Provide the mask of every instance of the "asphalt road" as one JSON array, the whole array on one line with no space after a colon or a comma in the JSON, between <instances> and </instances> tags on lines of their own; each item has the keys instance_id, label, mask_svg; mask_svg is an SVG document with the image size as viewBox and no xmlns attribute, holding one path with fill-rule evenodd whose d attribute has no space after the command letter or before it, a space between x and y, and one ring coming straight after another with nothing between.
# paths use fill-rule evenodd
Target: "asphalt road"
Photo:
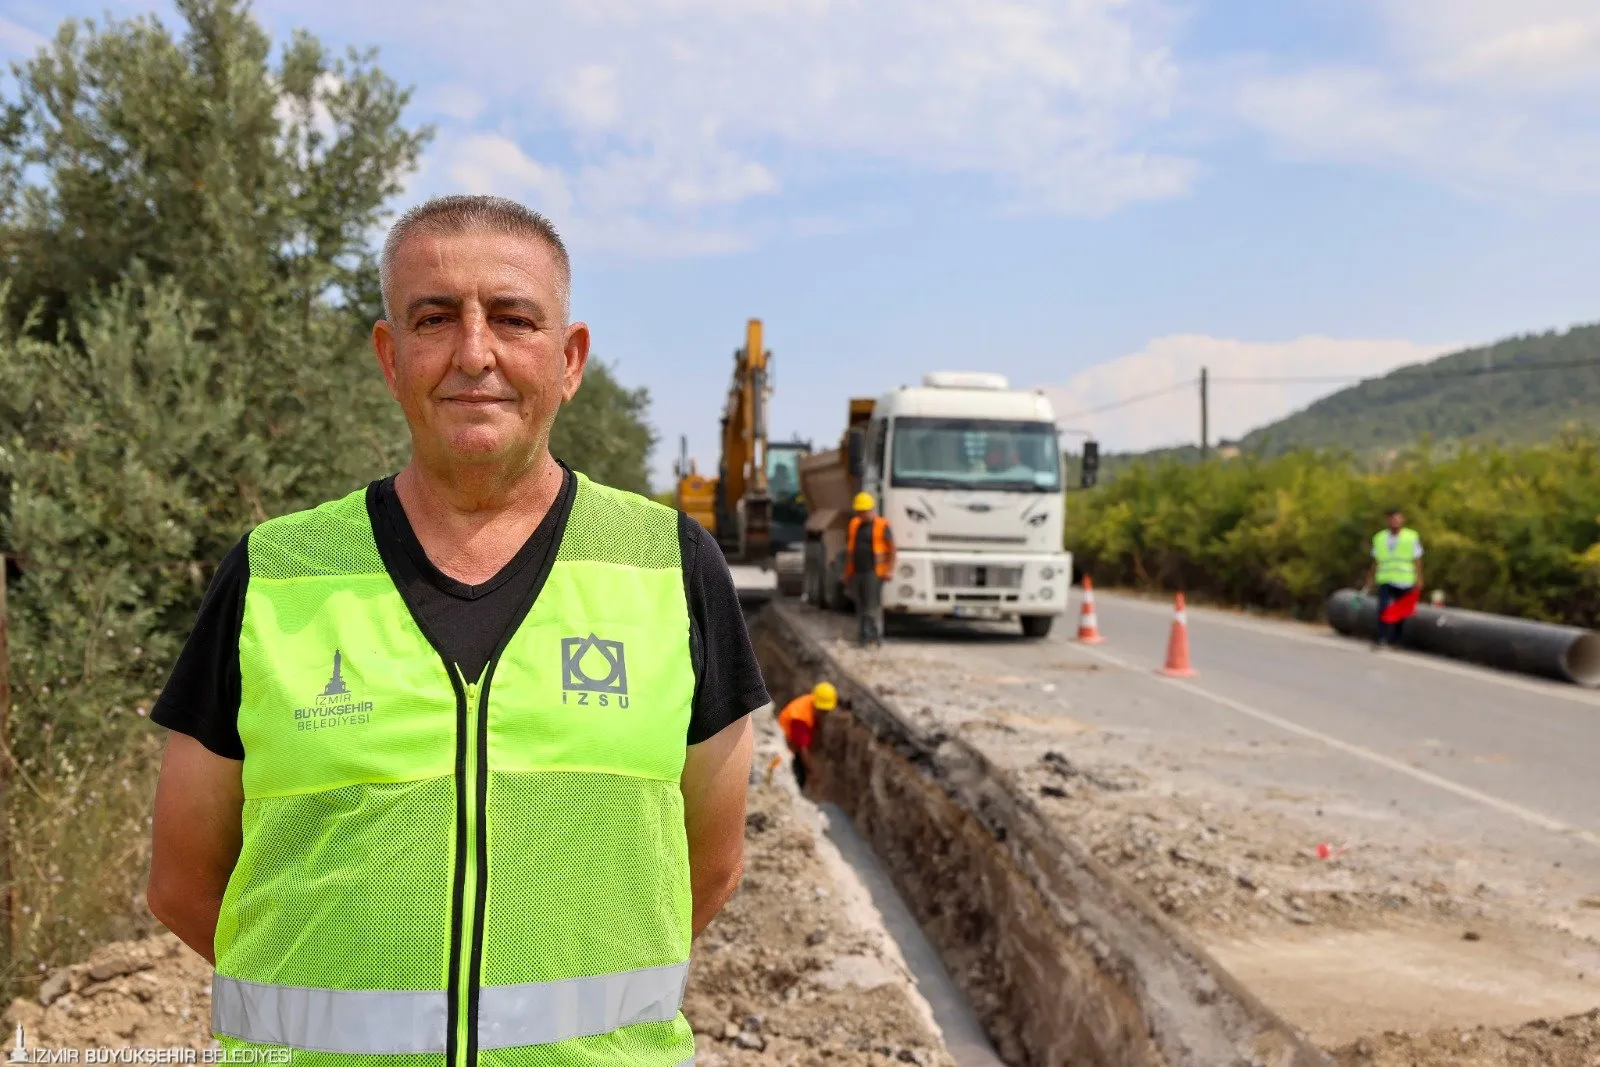
<instances>
[{"instance_id":1,"label":"asphalt road","mask_svg":"<svg viewBox=\"0 0 1600 1067\"><path fill-rule=\"evenodd\" d=\"M1172 603L1097 593L1098 622L1106 643L1090 647L1075 642L1079 591L1074 590L1073 612L1044 643L1021 640L991 628L946 624L918 628L910 640L952 641L997 669L1061 683L1031 697L1036 714L1060 713L1144 742L1147 751L1186 770L1280 795L1302 794L1307 809L1347 809L1452 838L1592 873L1600 890L1600 693L1405 652L1374 653L1366 643L1339 637L1324 628L1190 606L1187 623L1196 678L1178 681L1159 676L1173 620Z\"/></svg>"}]
</instances>

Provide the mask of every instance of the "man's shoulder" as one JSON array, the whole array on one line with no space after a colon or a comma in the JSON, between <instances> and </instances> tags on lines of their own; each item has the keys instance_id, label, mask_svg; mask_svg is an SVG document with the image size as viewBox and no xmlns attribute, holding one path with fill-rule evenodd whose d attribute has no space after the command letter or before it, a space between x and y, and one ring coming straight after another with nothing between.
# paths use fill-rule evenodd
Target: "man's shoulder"
<instances>
[{"instance_id":1,"label":"man's shoulder","mask_svg":"<svg viewBox=\"0 0 1600 1067\"><path fill-rule=\"evenodd\" d=\"M251 575L268 577L279 576L287 577L333 570L343 572L351 569L370 570L378 558L366 507L367 486L341 497L307 508L270 518L253 528L245 538Z\"/></svg>"},{"instance_id":2,"label":"man's shoulder","mask_svg":"<svg viewBox=\"0 0 1600 1067\"><path fill-rule=\"evenodd\" d=\"M600 483L575 470L577 492L558 557L565 560L588 559L650 568L682 566L682 551L678 511L640 494Z\"/></svg>"},{"instance_id":3,"label":"man's shoulder","mask_svg":"<svg viewBox=\"0 0 1600 1067\"><path fill-rule=\"evenodd\" d=\"M602 501L604 505L615 509L633 511L654 521L678 515L677 510L636 492L615 487L598 481L575 469L573 473L578 482L580 492L587 492L593 501Z\"/></svg>"}]
</instances>

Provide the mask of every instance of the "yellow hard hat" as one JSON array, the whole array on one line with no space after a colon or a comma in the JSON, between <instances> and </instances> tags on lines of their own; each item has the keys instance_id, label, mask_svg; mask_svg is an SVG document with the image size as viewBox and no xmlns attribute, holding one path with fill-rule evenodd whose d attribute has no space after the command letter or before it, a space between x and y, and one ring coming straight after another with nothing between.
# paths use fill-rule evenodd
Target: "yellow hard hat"
<instances>
[{"instance_id":1,"label":"yellow hard hat","mask_svg":"<svg viewBox=\"0 0 1600 1067\"><path fill-rule=\"evenodd\" d=\"M837 695L835 687L829 682L824 681L817 684L812 691L813 703L816 709L825 711L834 709L837 704Z\"/></svg>"},{"instance_id":2,"label":"yellow hard hat","mask_svg":"<svg viewBox=\"0 0 1600 1067\"><path fill-rule=\"evenodd\" d=\"M875 501L872 495L866 492L858 492L853 499L853 510L860 512L872 510L875 505Z\"/></svg>"}]
</instances>

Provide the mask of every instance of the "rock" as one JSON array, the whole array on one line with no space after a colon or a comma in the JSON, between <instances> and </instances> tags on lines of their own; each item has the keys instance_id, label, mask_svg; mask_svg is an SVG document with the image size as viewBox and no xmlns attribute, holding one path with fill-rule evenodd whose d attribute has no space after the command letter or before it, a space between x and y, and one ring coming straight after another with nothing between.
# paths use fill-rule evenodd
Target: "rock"
<instances>
[{"instance_id":1,"label":"rock","mask_svg":"<svg viewBox=\"0 0 1600 1067\"><path fill-rule=\"evenodd\" d=\"M762 1035L745 1032L740 1032L733 1041L739 1047L759 1051L765 1049L766 1042Z\"/></svg>"},{"instance_id":2,"label":"rock","mask_svg":"<svg viewBox=\"0 0 1600 1067\"><path fill-rule=\"evenodd\" d=\"M807 945L813 947L820 945L827 939L827 934L825 930L820 929L816 929L807 934L805 940Z\"/></svg>"},{"instance_id":3,"label":"rock","mask_svg":"<svg viewBox=\"0 0 1600 1067\"><path fill-rule=\"evenodd\" d=\"M50 974L41 985L38 992L38 999L41 1005L47 1007L71 990L73 973L71 968L62 968Z\"/></svg>"},{"instance_id":4,"label":"rock","mask_svg":"<svg viewBox=\"0 0 1600 1067\"><path fill-rule=\"evenodd\" d=\"M740 1028L735 1024L729 1021L724 1027L722 1036L724 1041L733 1041L737 1039L741 1032Z\"/></svg>"},{"instance_id":5,"label":"rock","mask_svg":"<svg viewBox=\"0 0 1600 1067\"><path fill-rule=\"evenodd\" d=\"M764 1023L764 1017L759 1014L748 1014L745 1019L743 1025L743 1030L753 1033L761 1033Z\"/></svg>"},{"instance_id":6,"label":"rock","mask_svg":"<svg viewBox=\"0 0 1600 1067\"><path fill-rule=\"evenodd\" d=\"M97 981L105 981L109 979L124 976L154 965L152 960L125 950L112 952L97 960L92 960L88 969L89 977Z\"/></svg>"},{"instance_id":7,"label":"rock","mask_svg":"<svg viewBox=\"0 0 1600 1067\"><path fill-rule=\"evenodd\" d=\"M1477 931L1468 930L1463 933L1462 938L1464 941L1475 942L1481 940L1481 936Z\"/></svg>"}]
</instances>

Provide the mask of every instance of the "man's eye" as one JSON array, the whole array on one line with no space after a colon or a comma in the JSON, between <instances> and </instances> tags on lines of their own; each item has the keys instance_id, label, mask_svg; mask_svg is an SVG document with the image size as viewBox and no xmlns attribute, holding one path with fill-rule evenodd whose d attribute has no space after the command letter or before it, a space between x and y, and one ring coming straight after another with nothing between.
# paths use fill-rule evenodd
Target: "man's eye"
<instances>
[{"instance_id":1,"label":"man's eye","mask_svg":"<svg viewBox=\"0 0 1600 1067\"><path fill-rule=\"evenodd\" d=\"M515 328L522 329L531 328L533 324L530 320L524 318L514 317L502 317L499 321L503 324Z\"/></svg>"},{"instance_id":2,"label":"man's eye","mask_svg":"<svg viewBox=\"0 0 1600 1067\"><path fill-rule=\"evenodd\" d=\"M426 316L418 320L416 325L419 327L424 327L442 324L446 320L445 316L438 314Z\"/></svg>"}]
</instances>

